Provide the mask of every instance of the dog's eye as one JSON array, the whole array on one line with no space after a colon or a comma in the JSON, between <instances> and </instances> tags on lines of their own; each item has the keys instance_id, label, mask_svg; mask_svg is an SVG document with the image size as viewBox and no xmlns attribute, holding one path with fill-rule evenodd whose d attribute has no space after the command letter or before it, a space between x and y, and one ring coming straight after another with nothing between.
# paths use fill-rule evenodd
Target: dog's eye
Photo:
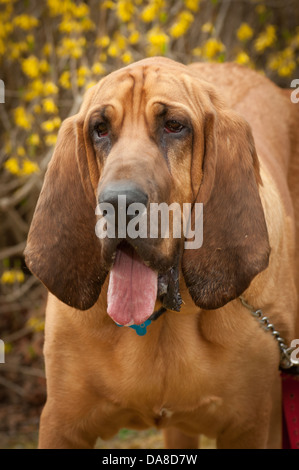
<instances>
[{"instance_id":1,"label":"dog's eye","mask_svg":"<svg viewBox=\"0 0 299 470\"><path fill-rule=\"evenodd\" d=\"M164 131L167 133L178 133L182 131L184 127L181 123L175 120L170 120L166 122L164 126Z\"/></svg>"},{"instance_id":2,"label":"dog's eye","mask_svg":"<svg viewBox=\"0 0 299 470\"><path fill-rule=\"evenodd\" d=\"M96 125L95 129L98 136L99 137L105 137L107 136L109 131L108 128L107 124L105 122L101 122Z\"/></svg>"}]
</instances>

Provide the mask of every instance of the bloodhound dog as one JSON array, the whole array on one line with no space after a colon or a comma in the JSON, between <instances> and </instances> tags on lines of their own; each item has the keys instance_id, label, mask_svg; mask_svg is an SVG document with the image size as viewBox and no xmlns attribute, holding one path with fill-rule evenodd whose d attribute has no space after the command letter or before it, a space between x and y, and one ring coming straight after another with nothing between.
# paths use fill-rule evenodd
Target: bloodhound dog
<instances>
[{"instance_id":1,"label":"bloodhound dog","mask_svg":"<svg viewBox=\"0 0 299 470\"><path fill-rule=\"evenodd\" d=\"M256 309L261 309L288 344L296 337L297 301L295 235L295 214L299 212L299 139L295 130L299 116L298 108L287 94L262 75L233 64L194 64L186 66L165 58L148 58L113 72L87 91L79 112L63 122L32 221L25 254L27 266L49 290L46 313L45 352L47 383L47 400L41 416L39 448L93 448L97 438L109 439L121 428L142 429L155 426L163 430L166 448L197 448L199 435L203 434L216 439L218 448L279 448L281 444L281 416L280 351L274 336L265 331L240 300L240 296ZM176 236L172 227L166 235L159 224L158 236L134 236L128 232L105 237L104 227L117 225L118 215L125 214L125 226L135 221L127 209L134 203L143 205L147 219L151 204L189 206L189 228L196 234L195 208L202 207L202 243L187 249L185 243L189 232ZM100 203L115 209L115 218L105 210L97 209ZM96 231L97 223L104 220L102 237Z\"/></svg>"}]
</instances>

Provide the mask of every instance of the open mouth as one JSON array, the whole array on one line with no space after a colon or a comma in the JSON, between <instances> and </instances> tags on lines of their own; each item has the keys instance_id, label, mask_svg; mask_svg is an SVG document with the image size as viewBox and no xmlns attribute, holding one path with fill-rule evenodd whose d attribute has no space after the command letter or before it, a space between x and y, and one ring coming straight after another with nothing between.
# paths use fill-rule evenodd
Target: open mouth
<instances>
[{"instance_id":1,"label":"open mouth","mask_svg":"<svg viewBox=\"0 0 299 470\"><path fill-rule=\"evenodd\" d=\"M113 320L118 324L128 326L134 324L138 325L144 322L150 317L154 310L157 295L158 273L144 264L144 263L133 247L127 243L122 243L117 247L114 263L110 272L107 302L108 300L108 313Z\"/></svg>"},{"instance_id":2,"label":"open mouth","mask_svg":"<svg viewBox=\"0 0 299 470\"><path fill-rule=\"evenodd\" d=\"M117 324L126 326L143 324L153 314L157 297L164 307L179 311L181 302L179 291L179 284L178 267L171 268L170 270L162 274L146 265L133 247L128 242L122 242L117 248L114 263L110 272L107 299L108 306L107 311L110 316Z\"/></svg>"}]
</instances>

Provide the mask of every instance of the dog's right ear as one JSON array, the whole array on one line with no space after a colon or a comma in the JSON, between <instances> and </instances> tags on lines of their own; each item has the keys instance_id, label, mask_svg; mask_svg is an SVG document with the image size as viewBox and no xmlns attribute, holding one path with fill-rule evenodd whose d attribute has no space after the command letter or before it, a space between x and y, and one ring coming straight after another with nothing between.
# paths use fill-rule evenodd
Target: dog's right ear
<instances>
[{"instance_id":1,"label":"dog's right ear","mask_svg":"<svg viewBox=\"0 0 299 470\"><path fill-rule=\"evenodd\" d=\"M96 217L95 213L96 199L90 180L88 182L88 166L83 131L83 121L77 116L66 119L62 124L53 156L49 164L40 196L35 211L29 232L25 254L25 260L28 267L58 299L71 306L81 310L85 310L92 307L97 300L103 283L107 274L102 266L101 249L100 241L95 234Z\"/></svg>"}]
</instances>

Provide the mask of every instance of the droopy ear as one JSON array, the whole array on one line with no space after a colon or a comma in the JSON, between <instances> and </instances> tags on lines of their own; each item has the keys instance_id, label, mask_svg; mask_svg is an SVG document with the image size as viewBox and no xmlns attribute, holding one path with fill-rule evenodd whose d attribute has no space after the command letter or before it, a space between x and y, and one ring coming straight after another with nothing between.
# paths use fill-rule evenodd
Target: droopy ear
<instances>
[{"instance_id":1,"label":"droopy ear","mask_svg":"<svg viewBox=\"0 0 299 470\"><path fill-rule=\"evenodd\" d=\"M96 200L90 181L87 185L87 164L83 136L82 125L76 117L65 119L59 132L58 139L54 153L47 170L42 190L35 211L29 232L25 254L25 260L28 267L44 284L55 296L68 305L83 310L90 308L97 300L103 283L107 274L101 267L101 247L100 242L95 233L96 218L95 214Z\"/></svg>"},{"instance_id":2,"label":"droopy ear","mask_svg":"<svg viewBox=\"0 0 299 470\"><path fill-rule=\"evenodd\" d=\"M203 202L203 242L201 248L194 250L190 249L183 252L182 269L186 284L194 303L205 310L218 308L240 295L247 288L254 277L268 266L270 252L267 229L257 185L261 184L258 160L251 130L247 122L235 112L222 110L216 113L210 112L205 121L205 152L203 162L203 177L196 202Z\"/></svg>"}]
</instances>

